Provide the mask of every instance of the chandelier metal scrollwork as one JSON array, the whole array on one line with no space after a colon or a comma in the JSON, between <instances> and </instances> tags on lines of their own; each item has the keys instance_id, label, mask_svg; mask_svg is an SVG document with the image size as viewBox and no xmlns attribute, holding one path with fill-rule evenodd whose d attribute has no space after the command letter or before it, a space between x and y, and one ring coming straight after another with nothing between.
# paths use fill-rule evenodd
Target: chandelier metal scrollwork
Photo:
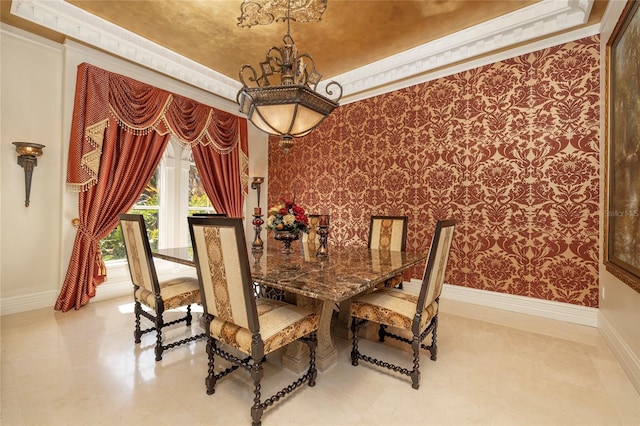
<instances>
[{"instance_id":1,"label":"chandelier metal scrollwork","mask_svg":"<svg viewBox=\"0 0 640 426\"><path fill-rule=\"evenodd\" d=\"M306 53L299 54L290 32L291 9L287 9L287 14L284 19L272 14L272 21L285 19L287 23L287 33L283 38L284 47L271 47L267 52L265 60L260 63L260 75L251 65L243 64L238 75L243 86L238 93L237 100L241 110L254 125L267 133L281 137L280 145L287 154L293 145L293 138L305 136L321 123L338 105L343 93L342 85L332 80L324 88L327 96L317 93L316 88L322 77L315 67L315 61L311 55ZM298 5L312 3L313 0L293 2ZM283 0L271 3L282 4ZM326 0L321 2L326 9Z\"/></svg>"}]
</instances>

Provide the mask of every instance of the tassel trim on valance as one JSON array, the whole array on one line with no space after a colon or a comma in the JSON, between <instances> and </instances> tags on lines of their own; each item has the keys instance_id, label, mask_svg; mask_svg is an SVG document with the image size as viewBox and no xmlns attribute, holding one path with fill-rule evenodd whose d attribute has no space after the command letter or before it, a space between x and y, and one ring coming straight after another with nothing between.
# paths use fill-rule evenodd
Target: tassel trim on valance
<instances>
[{"instance_id":1,"label":"tassel trim on valance","mask_svg":"<svg viewBox=\"0 0 640 426\"><path fill-rule=\"evenodd\" d=\"M77 183L71 183L67 182L67 189L74 192L83 192L88 190L90 186L95 185L97 181L99 170L105 131L108 127L109 120L106 119L86 128L85 133L85 139L93 149L82 156L80 164L81 168L89 174L89 179L83 182Z\"/></svg>"}]
</instances>

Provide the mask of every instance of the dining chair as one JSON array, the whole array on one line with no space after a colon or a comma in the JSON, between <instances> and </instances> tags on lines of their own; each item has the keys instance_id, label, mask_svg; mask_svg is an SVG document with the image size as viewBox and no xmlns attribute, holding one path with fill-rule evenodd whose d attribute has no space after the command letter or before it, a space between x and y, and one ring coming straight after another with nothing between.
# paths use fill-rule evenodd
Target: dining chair
<instances>
[{"instance_id":1,"label":"dining chair","mask_svg":"<svg viewBox=\"0 0 640 426\"><path fill-rule=\"evenodd\" d=\"M191 305L200 303L200 293L197 278L193 277L181 277L159 282L154 263L143 216L138 214L120 214L119 218L131 279L134 287L135 315L135 325L134 338L136 344L140 343L143 334L156 331L155 360L160 361L165 350L205 337L203 333L165 344L163 342L163 328L185 321L187 326L191 326L192 318ZM165 322L164 315L166 311L186 306L186 315L176 320ZM141 316L153 322L154 327L146 329L141 329ZM143 309L142 305L146 306L151 312Z\"/></svg>"},{"instance_id":2,"label":"dining chair","mask_svg":"<svg viewBox=\"0 0 640 426\"><path fill-rule=\"evenodd\" d=\"M408 220L408 216L371 216L368 244L368 248L384 251L405 251ZM402 284L404 280L404 274L400 273L388 279L384 282L383 286L391 288L396 287L402 288Z\"/></svg>"},{"instance_id":3,"label":"dining chair","mask_svg":"<svg viewBox=\"0 0 640 426\"><path fill-rule=\"evenodd\" d=\"M208 339L206 349L208 356L208 373L205 381L207 394L213 394L218 380L240 367L249 371L254 383L254 395L251 409L252 425L259 425L265 409L306 382L311 386L315 386L317 373L315 364L319 316L312 311L281 301L263 298L255 299L242 218L211 218L189 217L188 222L204 310ZM296 340L304 341L309 346L310 358L308 370L294 382L263 401L261 393L261 383L266 355ZM216 355L234 365L216 373L214 369ZM228 347L240 352L240 357L231 352Z\"/></svg>"},{"instance_id":4,"label":"dining chair","mask_svg":"<svg viewBox=\"0 0 640 426\"><path fill-rule=\"evenodd\" d=\"M420 380L419 364L420 360L420 349L429 350L431 360L435 361L437 357L437 334L439 299L444 283L446 268L456 222L456 219L438 220L435 228L419 294L415 294L403 289L391 288L377 288L373 292L353 298L350 305L351 327L353 342L351 355L352 365L357 366L360 359L411 377L413 389L418 389ZM379 341L384 342L386 336L411 345L413 352L413 369L409 369L362 354L358 346L358 329L369 321L379 324ZM411 339L391 332L386 328L390 326L412 334ZM431 333L431 345L426 345L422 342Z\"/></svg>"}]
</instances>

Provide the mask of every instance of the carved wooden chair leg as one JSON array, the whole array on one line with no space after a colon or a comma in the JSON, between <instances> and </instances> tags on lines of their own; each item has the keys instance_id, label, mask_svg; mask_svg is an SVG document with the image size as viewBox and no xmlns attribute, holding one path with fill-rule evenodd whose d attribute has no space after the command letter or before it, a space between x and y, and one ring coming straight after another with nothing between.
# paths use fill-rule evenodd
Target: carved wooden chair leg
<instances>
[{"instance_id":1,"label":"carved wooden chair leg","mask_svg":"<svg viewBox=\"0 0 640 426\"><path fill-rule=\"evenodd\" d=\"M385 341L385 337L387 334L386 329L386 325L380 324L378 332L379 340L379 342L383 342Z\"/></svg>"},{"instance_id":2,"label":"carved wooden chair leg","mask_svg":"<svg viewBox=\"0 0 640 426\"><path fill-rule=\"evenodd\" d=\"M187 311L185 319L186 319L186 326L191 326L192 320L191 305L187 305Z\"/></svg>"},{"instance_id":3,"label":"carved wooden chair leg","mask_svg":"<svg viewBox=\"0 0 640 426\"><path fill-rule=\"evenodd\" d=\"M216 344L214 339L210 337L207 342L206 349L208 356L208 374L206 378L205 377L206 393L211 396L215 391L215 387L217 380L214 370L215 365L214 358L214 352Z\"/></svg>"},{"instance_id":4,"label":"carved wooden chair leg","mask_svg":"<svg viewBox=\"0 0 640 426\"><path fill-rule=\"evenodd\" d=\"M254 404L251 409L252 422L252 426L261 426L261 419L264 409L263 405L261 403L261 385L260 383L263 376L263 372L262 361L254 361L251 370L251 375L253 379L255 387L254 390Z\"/></svg>"},{"instance_id":5,"label":"carved wooden chair leg","mask_svg":"<svg viewBox=\"0 0 640 426\"><path fill-rule=\"evenodd\" d=\"M433 320L434 321L434 325L432 335L432 342L430 346L429 347L430 355L431 353L430 359L436 362L438 349L437 346L437 336L438 320L438 316L436 315Z\"/></svg>"},{"instance_id":6,"label":"carved wooden chair leg","mask_svg":"<svg viewBox=\"0 0 640 426\"><path fill-rule=\"evenodd\" d=\"M415 389L419 389L420 375L419 369L420 353L421 342L418 336L414 335L412 343L413 355L413 369L410 375L412 382L412 387Z\"/></svg>"},{"instance_id":7,"label":"carved wooden chair leg","mask_svg":"<svg viewBox=\"0 0 640 426\"><path fill-rule=\"evenodd\" d=\"M352 317L352 322L351 329L353 337L353 343L351 355L351 361L353 366L357 366L359 357L358 346L358 336L359 324L358 320L354 317Z\"/></svg>"},{"instance_id":8,"label":"carved wooden chair leg","mask_svg":"<svg viewBox=\"0 0 640 426\"><path fill-rule=\"evenodd\" d=\"M308 371L309 379L308 383L309 387L315 387L317 375L316 362L317 335L317 333L313 332L306 341L310 351L310 362Z\"/></svg>"},{"instance_id":9,"label":"carved wooden chair leg","mask_svg":"<svg viewBox=\"0 0 640 426\"><path fill-rule=\"evenodd\" d=\"M164 326L164 324L161 312L157 312L155 320L156 334L155 356L155 360L158 361L162 360L162 355L164 349L162 343L163 340L162 335L162 329Z\"/></svg>"},{"instance_id":10,"label":"carved wooden chair leg","mask_svg":"<svg viewBox=\"0 0 640 426\"><path fill-rule=\"evenodd\" d=\"M141 341L142 333L140 325L140 319L141 315L140 312L142 308L140 302L136 301L134 310L135 314L135 324L134 339L135 343L140 343Z\"/></svg>"}]
</instances>

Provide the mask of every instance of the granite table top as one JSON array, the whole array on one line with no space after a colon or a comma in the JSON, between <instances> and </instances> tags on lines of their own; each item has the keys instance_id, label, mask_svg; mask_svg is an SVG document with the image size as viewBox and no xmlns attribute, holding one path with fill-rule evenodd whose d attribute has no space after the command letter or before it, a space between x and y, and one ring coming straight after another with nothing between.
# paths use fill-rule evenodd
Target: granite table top
<instances>
[{"instance_id":1,"label":"granite table top","mask_svg":"<svg viewBox=\"0 0 640 426\"><path fill-rule=\"evenodd\" d=\"M329 246L329 255L325 257L305 254L303 250L296 250L287 256L280 251L281 245L269 243L267 248L260 252L253 251L249 253L249 261L253 280L258 283L316 299L341 302L361 293L413 266L426 261L428 253L421 253L375 250L364 247L342 246ZM184 264L194 266L192 248L171 248L157 250L153 256Z\"/></svg>"}]
</instances>

